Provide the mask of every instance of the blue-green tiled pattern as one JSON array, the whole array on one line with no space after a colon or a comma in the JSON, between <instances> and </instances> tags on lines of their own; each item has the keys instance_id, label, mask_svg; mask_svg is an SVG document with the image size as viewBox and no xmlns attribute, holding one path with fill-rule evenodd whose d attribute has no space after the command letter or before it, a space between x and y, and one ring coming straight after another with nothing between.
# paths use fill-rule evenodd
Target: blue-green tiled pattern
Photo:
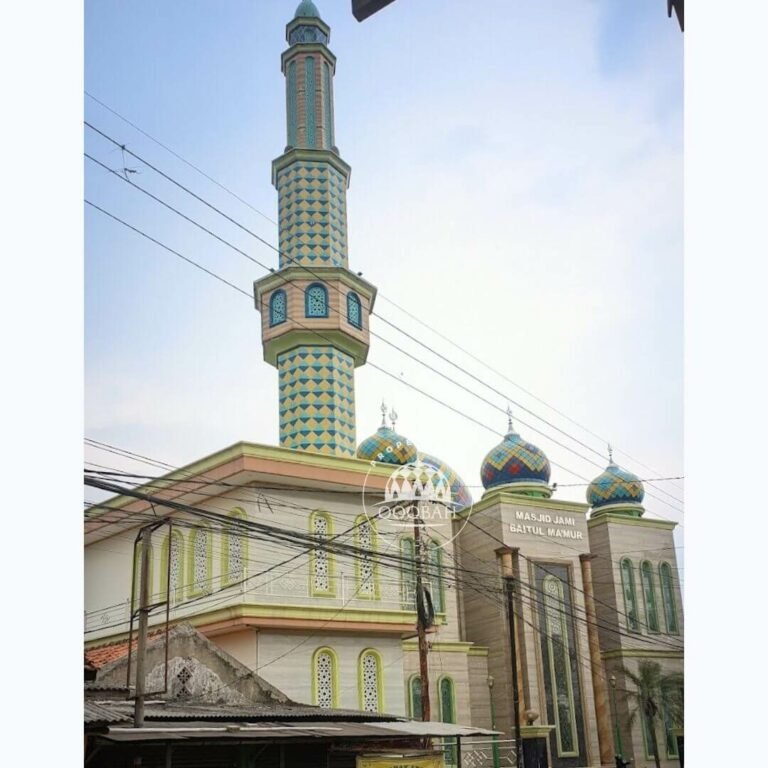
<instances>
[{"instance_id":1,"label":"blue-green tiled pattern","mask_svg":"<svg viewBox=\"0 0 768 768\"><path fill-rule=\"evenodd\" d=\"M291 61L288 66L287 73L287 142L288 146L295 147L297 143L297 84L296 61Z\"/></svg>"},{"instance_id":2,"label":"blue-green tiled pattern","mask_svg":"<svg viewBox=\"0 0 768 768\"><path fill-rule=\"evenodd\" d=\"M277 358L280 400L280 444L284 447L329 454L354 456L355 447L354 359L347 354L329 346L302 346L281 354Z\"/></svg>"},{"instance_id":3,"label":"blue-green tiled pattern","mask_svg":"<svg viewBox=\"0 0 768 768\"><path fill-rule=\"evenodd\" d=\"M644 495L643 485L639 478L632 473L611 463L604 472L592 481L587 490L587 501L594 509L611 504L624 503L639 504L643 501Z\"/></svg>"},{"instance_id":4,"label":"blue-green tiled pattern","mask_svg":"<svg viewBox=\"0 0 768 768\"><path fill-rule=\"evenodd\" d=\"M324 124L324 148L329 149L333 148L334 142L333 110L330 66L325 60L323 63L323 75L324 79L323 84Z\"/></svg>"},{"instance_id":5,"label":"blue-green tiled pattern","mask_svg":"<svg viewBox=\"0 0 768 768\"><path fill-rule=\"evenodd\" d=\"M399 434L387 426L381 425L375 433L361 442L357 449L357 457L364 460L396 465L404 465L415 461L417 456L417 450L414 444L407 438Z\"/></svg>"},{"instance_id":6,"label":"blue-green tiled pattern","mask_svg":"<svg viewBox=\"0 0 768 768\"><path fill-rule=\"evenodd\" d=\"M280 218L280 268L296 264L308 266L347 266L346 207L346 185L344 176L326 162L298 161L279 172L277 178Z\"/></svg>"},{"instance_id":7,"label":"blue-green tiled pattern","mask_svg":"<svg viewBox=\"0 0 768 768\"><path fill-rule=\"evenodd\" d=\"M489 489L493 487L523 482L532 482L549 483L551 469L549 462L543 451L536 446L523 440L516 432L510 431L501 442L488 453L483 461L481 468L481 478L484 488Z\"/></svg>"},{"instance_id":8,"label":"blue-green tiled pattern","mask_svg":"<svg viewBox=\"0 0 768 768\"><path fill-rule=\"evenodd\" d=\"M311 148L315 148L316 127L316 114L315 105L316 93L315 58L310 56L305 59L305 106L306 128L306 147Z\"/></svg>"}]
</instances>

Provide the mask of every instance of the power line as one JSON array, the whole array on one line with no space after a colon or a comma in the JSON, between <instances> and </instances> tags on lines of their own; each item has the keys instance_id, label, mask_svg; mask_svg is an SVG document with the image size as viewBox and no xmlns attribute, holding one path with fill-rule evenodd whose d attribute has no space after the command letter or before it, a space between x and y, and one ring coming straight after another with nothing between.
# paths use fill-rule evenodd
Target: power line
<instances>
[{"instance_id":1,"label":"power line","mask_svg":"<svg viewBox=\"0 0 768 768\"><path fill-rule=\"evenodd\" d=\"M153 165L137 154L129 150L125 150L134 157L190 195L225 218L229 221L267 246L289 261L296 261L279 251L280 250L266 241L213 205ZM502 408L461 384L423 361L419 358L410 354L389 340L375 333L369 329L370 333L407 356L419 364L423 366L482 401L503 412ZM377 313L371 313L385 322L435 355L503 397L508 400L515 401L492 387L422 342ZM167 207L198 226L220 241L224 243L251 260L256 261L239 249L235 248L221 238L192 220L131 181L117 174L112 170L100 163L103 167L123 180L157 200ZM518 419L519 422L576 455L587 462L599 467L600 465L553 438L530 424ZM561 433L599 455L602 454L548 421L516 402L522 408ZM125 148L114 139L85 121L86 126L117 146ZM321 278L304 264L296 264L301 268L319 279ZM681 502L681 500L662 489L658 489L663 493L676 501ZM679 512L683 512L662 499L659 499L649 492L648 495L653 497L674 508ZM582 476L578 475L565 468L561 468L582 479L587 480ZM273 271L257 261L263 268ZM332 286L338 291L338 287ZM338 310L333 309L339 314Z\"/></svg>"},{"instance_id":2,"label":"power line","mask_svg":"<svg viewBox=\"0 0 768 768\"><path fill-rule=\"evenodd\" d=\"M485 368L503 379L579 428L599 440L604 444L609 443L608 439L599 435L550 404L477 356L429 324L382 293L378 293L378 296L458 350L480 364ZM193 169L220 188L277 226L277 222L267 216L172 149L155 138L124 116L85 90L86 95L126 123ZM614 447L615 452L621 453L642 466L658 474L663 474L645 464L627 452ZM386 321L380 314L375 315L381 319ZM504 397L511 402L515 402L512 398ZM515 404L527 411L520 403ZM270 246L275 250L279 253L277 248ZM536 418L540 418L536 413Z\"/></svg>"}]
</instances>

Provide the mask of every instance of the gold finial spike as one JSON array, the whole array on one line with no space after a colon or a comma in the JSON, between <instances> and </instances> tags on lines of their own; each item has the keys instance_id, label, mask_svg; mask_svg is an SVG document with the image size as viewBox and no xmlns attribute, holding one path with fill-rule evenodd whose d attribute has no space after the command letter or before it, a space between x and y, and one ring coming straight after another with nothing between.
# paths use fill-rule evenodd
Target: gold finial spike
<instances>
[{"instance_id":1,"label":"gold finial spike","mask_svg":"<svg viewBox=\"0 0 768 768\"><path fill-rule=\"evenodd\" d=\"M391 427L394 432L395 430L396 424L397 418L398 420L398 415L394 408L392 408L389 414L391 422Z\"/></svg>"},{"instance_id":2,"label":"gold finial spike","mask_svg":"<svg viewBox=\"0 0 768 768\"><path fill-rule=\"evenodd\" d=\"M385 400L382 400L380 408L382 415L382 419L381 426L386 426L387 407L384 401Z\"/></svg>"},{"instance_id":3,"label":"gold finial spike","mask_svg":"<svg viewBox=\"0 0 768 768\"><path fill-rule=\"evenodd\" d=\"M512 432L514 428L513 427L512 416L512 412L511 408L509 404L507 404L507 408L506 411L508 418L508 432Z\"/></svg>"}]
</instances>

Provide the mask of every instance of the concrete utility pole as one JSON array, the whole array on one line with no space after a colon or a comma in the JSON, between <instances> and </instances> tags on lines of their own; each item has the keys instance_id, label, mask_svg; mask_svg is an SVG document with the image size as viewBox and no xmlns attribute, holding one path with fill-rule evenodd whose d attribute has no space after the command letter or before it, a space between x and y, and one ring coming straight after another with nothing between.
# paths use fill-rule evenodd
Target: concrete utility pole
<instances>
[{"instance_id":1,"label":"concrete utility pole","mask_svg":"<svg viewBox=\"0 0 768 768\"><path fill-rule=\"evenodd\" d=\"M151 539L153 527L143 528L140 536L141 546L139 615L139 620L136 659L136 687L134 717L134 728L140 728L144 726L145 667L150 589L149 580L149 567L151 552Z\"/></svg>"},{"instance_id":2,"label":"concrete utility pole","mask_svg":"<svg viewBox=\"0 0 768 768\"><path fill-rule=\"evenodd\" d=\"M429 686L428 659L428 648L426 636L426 617L423 609L426 604L424 597L424 590L422 578L424 562L424 545L421 533L421 527L422 523L417 503L412 505L411 509L415 512L414 519L414 545L415 551L416 585L417 631L420 668L421 692L421 718L424 723L431 720L431 712Z\"/></svg>"}]
</instances>

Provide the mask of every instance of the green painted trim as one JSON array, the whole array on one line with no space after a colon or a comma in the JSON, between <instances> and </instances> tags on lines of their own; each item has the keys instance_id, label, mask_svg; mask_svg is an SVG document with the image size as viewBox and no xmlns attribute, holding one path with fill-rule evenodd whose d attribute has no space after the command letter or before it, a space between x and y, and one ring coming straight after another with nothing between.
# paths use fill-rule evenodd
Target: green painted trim
<instances>
[{"instance_id":1,"label":"green painted trim","mask_svg":"<svg viewBox=\"0 0 768 768\"><path fill-rule=\"evenodd\" d=\"M175 589L175 593L172 599L172 605L183 599L185 560L185 554L184 550L185 540L182 532L176 528L173 531L173 537L177 540L179 548L179 567L178 582ZM162 596L163 600L167 599L166 587L167 583L166 578L170 553L169 551L171 534L170 533L165 536L161 550L161 569L160 573L161 587L159 591Z\"/></svg>"},{"instance_id":2,"label":"green painted trim","mask_svg":"<svg viewBox=\"0 0 768 768\"><path fill-rule=\"evenodd\" d=\"M232 577L230 573L229 556L229 547L230 535L222 533L220 537L221 539L221 578L222 586L229 585L240 581L247 576L248 548L248 536L240 536L241 556L243 567L243 572ZM227 514L230 517L247 521L248 517L246 511L241 507L236 507Z\"/></svg>"},{"instance_id":3,"label":"green painted trim","mask_svg":"<svg viewBox=\"0 0 768 768\"><path fill-rule=\"evenodd\" d=\"M375 658L377 670L377 695L378 701L377 712L385 712L383 680L383 663L380 653L374 649L370 648L366 648L360 654L358 658L358 679L359 707L360 711L367 711L364 706L363 666L363 660L365 656L370 655Z\"/></svg>"},{"instance_id":4,"label":"green painted trim","mask_svg":"<svg viewBox=\"0 0 768 768\"><path fill-rule=\"evenodd\" d=\"M320 54L328 61L332 68L332 74L335 74L335 69L337 60L335 54L324 44L317 41L312 43L297 43L283 51L281 55L281 70L284 74L286 65L299 54L314 53Z\"/></svg>"},{"instance_id":5,"label":"green painted trim","mask_svg":"<svg viewBox=\"0 0 768 768\"><path fill-rule=\"evenodd\" d=\"M529 725L520 727L521 735L523 739L529 738L543 738L547 739L551 731L555 729L555 725Z\"/></svg>"},{"instance_id":6,"label":"green painted trim","mask_svg":"<svg viewBox=\"0 0 768 768\"><path fill-rule=\"evenodd\" d=\"M207 523L199 523L200 528L192 530L189 536L188 557L188 571L187 594L188 598L203 596L209 594L212 590L213 586L212 582L213 576L213 532ZM197 537L204 529L207 533L206 550L206 577L204 586L202 590L195 589L195 577L194 558L195 542Z\"/></svg>"},{"instance_id":7,"label":"green painted trim","mask_svg":"<svg viewBox=\"0 0 768 768\"><path fill-rule=\"evenodd\" d=\"M318 16L301 16L299 17L294 17L286 26L286 41L288 41L291 32L297 27L302 25L315 26L319 27L324 33L324 34L330 38L330 27ZM308 46L310 44L302 43L298 43L294 45Z\"/></svg>"},{"instance_id":8,"label":"green painted trim","mask_svg":"<svg viewBox=\"0 0 768 768\"><path fill-rule=\"evenodd\" d=\"M313 347L334 347L347 354L353 358L354 366L359 367L365 364L369 348L368 342L357 339L342 327L308 329L304 328L287 328L278 335L263 342L263 359L271 365L276 366L278 357L298 347L306 346ZM335 318L330 318L328 322L335 322ZM317 321L322 318L310 318Z\"/></svg>"},{"instance_id":9,"label":"green painted trim","mask_svg":"<svg viewBox=\"0 0 768 768\"><path fill-rule=\"evenodd\" d=\"M335 566L335 556L330 552L326 552L328 567L328 576L329 590L319 590L314 588L314 580L316 560L315 548L310 550L309 588L309 592L312 597L336 597ZM319 518L325 519L327 523L327 528L326 537L329 539L333 537L333 519L330 513L324 510L316 510L311 513L309 520L309 529L310 535L315 535L315 521Z\"/></svg>"},{"instance_id":10,"label":"green painted trim","mask_svg":"<svg viewBox=\"0 0 768 768\"><path fill-rule=\"evenodd\" d=\"M468 650L467 655L469 656L488 657L489 653L489 649L486 647L473 647Z\"/></svg>"},{"instance_id":11,"label":"green painted trim","mask_svg":"<svg viewBox=\"0 0 768 768\"><path fill-rule=\"evenodd\" d=\"M302 148L292 148L272 161L272 184L277 188L277 176L279 171L298 161L313 162L326 162L342 175L345 180L345 188L348 188L352 168L338 155L330 150Z\"/></svg>"},{"instance_id":12,"label":"green painted trim","mask_svg":"<svg viewBox=\"0 0 768 768\"><path fill-rule=\"evenodd\" d=\"M377 601L381 599L379 565L378 558L372 558L373 580L373 594L362 594L360 591L363 583L362 574L362 563L360 557L355 557L356 592L355 599L373 600ZM364 521L369 523L371 531L371 552L374 554L378 552L378 531L374 520L370 520L364 512L355 519L355 543L359 550L362 548L360 542L360 526Z\"/></svg>"},{"instance_id":13,"label":"green painted trim","mask_svg":"<svg viewBox=\"0 0 768 768\"><path fill-rule=\"evenodd\" d=\"M605 513L597 517L592 517L587 521L588 529L602 524L613 523L623 525L637 526L649 528L655 528L665 530L672 530L677 526L676 522L658 519L651 519L636 517L629 517L617 514Z\"/></svg>"},{"instance_id":14,"label":"green painted trim","mask_svg":"<svg viewBox=\"0 0 768 768\"><path fill-rule=\"evenodd\" d=\"M316 706L318 705L317 690L317 658L320 653L327 653L331 659L331 686L332 708L339 708L340 704L339 696L340 692L339 671L339 666L338 657L335 651L329 646L323 646L316 649L312 656L311 665L311 675L312 703Z\"/></svg>"},{"instance_id":15,"label":"green painted trim","mask_svg":"<svg viewBox=\"0 0 768 768\"><path fill-rule=\"evenodd\" d=\"M612 649L614 650L605 651L601 654L603 659L624 658L678 658L682 659L684 655L683 651L636 649Z\"/></svg>"}]
</instances>

